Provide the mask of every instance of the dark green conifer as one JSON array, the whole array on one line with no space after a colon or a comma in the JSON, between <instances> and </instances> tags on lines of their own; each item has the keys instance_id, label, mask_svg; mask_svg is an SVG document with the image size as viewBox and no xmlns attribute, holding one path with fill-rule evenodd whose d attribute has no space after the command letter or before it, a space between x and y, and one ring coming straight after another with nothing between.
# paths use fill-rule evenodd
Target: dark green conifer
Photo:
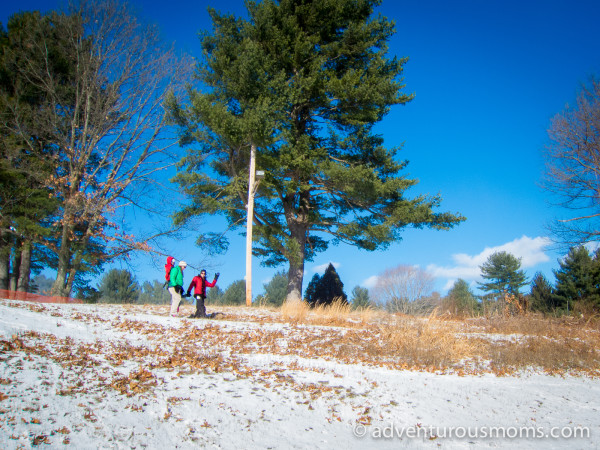
<instances>
[{"instance_id":1,"label":"dark green conifer","mask_svg":"<svg viewBox=\"0 0 600 450\"><path fill-rule=\"evenodd\" d=\"M336 301L340 301L343 303L347 303L347 296L344 292L343 285L339 276L333 265L330 263L323 276L319 277L316 273L305 293L305 298L311 307L322 305L328 305Z\"/></svg>"},{"instance_id":2,"label":"dark green conifer","mask_svg":"<svg viewBox=\"0 0 600 450\"><path fill-rule=\"evenodd\" d=\"M600 307L600 277L598 252L597 251L592 259L586 247L581 246L571 248L563 261L559 260L560 269L554 271L556 279L555 300L557 306L571 311L574 303L584 301L593 305Z\"/></svg>"},{"instance_id":3,"label":"dark green conifer","mask_svg":"<svg viewBox=\"0 0 600 450\"><path fill-rule=\"evenodd\" d=\"M480 267L482 276L488 282L479 283L480 288L484 291L494 294L500 294L504 292L517 296L521 288L527 284L527 280L524 271L520 269L521 265L520 259L507 252L496 252L489 256L488 260Z\"/></svg>"}]
</instances>

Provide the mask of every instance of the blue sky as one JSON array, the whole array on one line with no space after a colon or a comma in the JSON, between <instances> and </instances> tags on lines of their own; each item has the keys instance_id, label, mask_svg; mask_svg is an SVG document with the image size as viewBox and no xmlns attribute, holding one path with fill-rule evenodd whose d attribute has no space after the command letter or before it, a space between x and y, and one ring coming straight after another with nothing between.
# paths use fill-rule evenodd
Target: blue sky
<instances>
[{"instance_id":1,"label":"blue sky","mask_svg":"<svg viewBox=\"0 0 600 450\"><path fill-rule=\"evenodd\" d=\"M557 259L565 253L549 242L546 227L551 220L566 213L549 205L549 196L538 187L543 171L542 150L546 142L550 118L574 101L578 88L593 74L600 75L600 36L597 23L600 16L600 2L593 0L478 0L421 0L399 1L385 0L377 12L395 21L397 31L390 43L390 55L410 58L404 69L405 92L415 94L415 99L406 105L395 107L377 128L388 146L404 145L399 157L409 160L408 175L421 181L411 192L415 195L440 193L443 199L441 211L459 212L468 219L451 231L407 230L402 240L385 251L365 252L346 245L334 246L305 265L305 286L315 272L322 271L330 261L336 266L348 294L357 285L369 287L379 273L401 264L416 265L431 272L436 278L436 290L444 294L458 277L474 284L479 279L479 267L493 251L505 250L522 259L522 265L529 277L540 270L553 282L552 270L558 267ZM175 41L178 48L199 56L197 32L211 27L206 8L209 4L220 11L243 15L245 10L242 0L156 1L132 1L147 20L158 24L167 40ZM244 277L245 237L230 235L232 243L228 254L206 261L194 246L191 235L168 243L174 257L221 273L219 284L223 287ZM160 279L163 260L138 255L130 263L140 281ZM59 5L58 1L21 0L17 2L3 2L0 8L0 20L4 25L9 15L18 10L47 9ZM263 268L254 258L253 291L256 295L277 270L287 270L286 265L276 269ZM217 230L222 222L208 218L202 222L202 230Z\"/></svg>"}]
</instances>

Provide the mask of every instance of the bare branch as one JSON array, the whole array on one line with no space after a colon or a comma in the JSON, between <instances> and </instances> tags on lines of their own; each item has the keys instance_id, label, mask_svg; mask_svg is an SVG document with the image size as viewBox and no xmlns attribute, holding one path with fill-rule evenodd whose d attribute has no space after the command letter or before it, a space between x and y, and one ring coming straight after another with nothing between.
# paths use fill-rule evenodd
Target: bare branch
<instances>
[{"instance_id":1,"label":"bare branch","mask_svg":"<svg viewBox=\"0 0 600 450\"><path fill-rule=\"evenodd\" d=\"M564 111L553 118L548 133L550 141L545 150L546 170L543 187L553 195L555 203L571 211L589 211L569 218L560 218L552 225L551 230L557 239L564 242L579 243L597 239L600 234L600 173L600 82L596 79L592 78L589 84L583 86L577 97L576 105L572 107L567 106ZM574 225L566 226L567 222Z\"/></svg>"}]
</instances>

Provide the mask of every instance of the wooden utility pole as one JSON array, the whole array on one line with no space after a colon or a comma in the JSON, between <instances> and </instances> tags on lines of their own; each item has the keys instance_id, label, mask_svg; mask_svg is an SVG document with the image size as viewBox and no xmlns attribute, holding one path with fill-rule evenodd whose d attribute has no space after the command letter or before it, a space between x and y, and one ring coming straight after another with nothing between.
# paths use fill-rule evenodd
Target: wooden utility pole
<instances>
[{"instance_id":1,"label":"wooden utility pole","mask_svg":"<svg viewBox=\"0 0 600 450\"><path fill-rule=\"evenodd\" d=\"M248 192L247 213L246 249L246 305L251 307L252 301L252 231L254 212L255 179L255 169L256 147L253 142L251 145L250 159Z\"/></svg>"}]
</instances>

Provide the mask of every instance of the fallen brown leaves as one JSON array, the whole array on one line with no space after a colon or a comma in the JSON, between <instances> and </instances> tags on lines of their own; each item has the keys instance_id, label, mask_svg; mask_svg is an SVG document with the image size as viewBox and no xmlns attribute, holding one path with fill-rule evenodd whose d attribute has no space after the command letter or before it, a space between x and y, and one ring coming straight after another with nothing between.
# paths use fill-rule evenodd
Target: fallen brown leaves
<instances>
[{"instance_id":1,"label":"fallen brown leaves","mask_svg":"<svg viewBox=\"0 0 600 450\"><path fill-rule=\"evenodd\" d=\"M253 376L253 370L244 363L244 355L259 354L316 358L348 364L362 364L400 370L418 370L432 372L451 372L463 375L491 372L502 376L525 368L538 367L549 373L577 373L599 376L600 356L596 349L600 347L600 333L564 322L529 317L502 319L447 320L434 317L424 318L375 314L356 316L348 309L338 309L339 317L335 321L332 313L323 321L347 326L309 326L305 324L315 320L313 311L278 313L269 309L253 316L251 308L228 308L226 312L227 321L183 321L182 326L174 328L119 316L109 321L92 314L75 313L70 319L93 323L110 321L110 327L127 335L141 335L149 342L149 346L133 346L124 340L91 344L76 344L67 339L60 342L53 336L44 336L43 340L52 344L52 357L63 364L83 368L95 367L107 361L115 368L133 360L150 372L156 369L177 370L179 374L232 372L241 377ZM26 335L0 342L0 352L21 350L50 357L48 349L32 349L23 339ZM109 383L119 392L132 394L149 384L142 380L116 380ZM226 326L229 321L249 322L247 327ZM166 308L154 307L151 312L165 314ZM135 307L128 305L127 314L135 315ZM517 335L514 339L494 338L511 334ZM283 326L265 326L279 322Z\"/></svg>"},{"instance_id":2,"label":"fallen brown leaves","mask_svg":"<svg viewBox=\"0 0 600 450\"><path fill-rule=\"evenodd\" d=\"M329 381L305 382L297 375L307 371L324 372L322 368L305 362L316 359L338 363L387 368L393 370L414 370L439 373L452 373L462 376L486 373L507 376L533 368L555 375L575 374L595 377L600 376L600 331L589 324L529 316L517 318L485 318L460 320L431 317L421 318L339 310L319 319L314 316L314 311L289 310L285 313L274 310L256 311L252 308L228 308L223 320L181 321L173 326L135 319L138 312L167 315L168 307L138 308L129 306L109 319L93 313L59 311L50 307L35 308L41 320L52 317L115 330L115 338L84 342L43 333L27 332L0 341L0 354L4 358L21 355L22 359L38 357L53 361L60 365L67 375L56 384L56 395L67 396L110 390L127 397L135 397L130 410L144 411L141 399L153 394L164 381L164 376L179 377L207 374L221 374L230 380L251 379L256 389L277 390L282 387L296 396L294 402L310 410L328 403L326 419L332 422L342 420L335 403L346 399L352 406L355 422L367 426L376 420L369 406L352 390ZM168 397L164 421L174 416L170 407L190 399L185 397ZM98 418L89 406L85 406L84 419L93 424ZM33 439L40 444L47 443L48 435L40 434ZM270 365L261 364L260 355L269 355ZM0 378L0 385L11 386L12 380ZM9 400L9 395L0 391L0 401ZM58 434L70 434L64 426ZM377 385L367 385L364 390L375 389ZM331 368L327 375L337 377ZM28 415L28 423L36 424Z\"/></svg>"}]
</instances>

